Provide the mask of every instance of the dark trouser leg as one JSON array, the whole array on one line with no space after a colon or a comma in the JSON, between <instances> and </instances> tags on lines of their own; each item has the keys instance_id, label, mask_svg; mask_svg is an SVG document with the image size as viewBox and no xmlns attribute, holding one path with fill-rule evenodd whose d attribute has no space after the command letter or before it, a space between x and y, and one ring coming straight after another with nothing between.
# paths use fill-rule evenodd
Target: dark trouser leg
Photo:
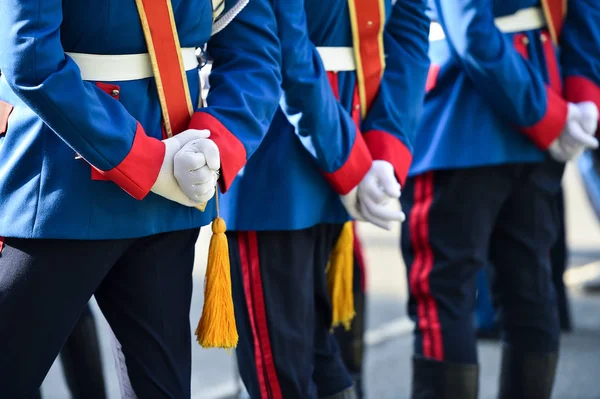
<instances>
[{"instance_id":1,"label":"dark trouser leg","mask_svg":"<svg viewBox=\"0 0 600 399\"><path fill-rule=\"evenodd\" d=\"M559 345L559 323L554 289L551 276L550 249L556 238L559 221L555 211L555 197L562 174L562 165L547 163L527 167L502 209L493 235L490 255L497 270L495 291L498 296L500 322L504 329L505 348L501 373L500 397L513 399L528 398L544 399L550 397L553 383Z\"/></svg>"},{"instance_id":2,"label":"dark trouser leg","mask_svg":"<svg viewBox=\"0 0 600 399\"><path fill-rule=\"evenodd\" d=\"M318 398L319 392L314 378L317 330L322 328L324 334L329 334L322 317L326 314L330 324L330 311L321 311L318 307L323 305L317 294L316 282L324 280L324 276L315 276L315 270L325 270L328 256L339 233L341 226L320 226L296 231L266 232L228 232L235 309L240 341L236 352L241 376L252 399L266 398L307 399ZM328 380L331 385L339 384L339 392L352 384L347 374L344 381ZM327 257L323 252L326 247Z\"/></svg>"},{"instance_id":3,"label":"dark trouser leg","mask_svg":"<svg viewBox=\"0 0 600 399\"><path fill-rule=\"evenodd\" d=\"M97 332L94 317L89 304L75 326L61 352L60 356L67 384L73 398L78 399L102 399L106 398L106 394L103 375L102 363Z\"/></svg>"},{"instance_id":4,"label":"dark trouser leg","mask_svg":"<svg viewBox=\"0 0 600 399\"><path fill-rule=\"evenodd\" d=\"M493 304L492 295L490 285L489 267L486 265L484 269L480 270L477 276L477 295L476 300L475 323L477 330L477 334L479 338L497 338L498 327L496 320L496 311Z\"/></svg>"},{"instance_id":5,"label":"dark trouser leg","mask_svg":"<svg viewBox=\"0 0 600 399\"><path fill-rule=\"evenodd\" d=\"M315 312L316 316L314 333L315 345L315 366L313 378L317 386L318 397L330 399L356 399L356 394L352 379L341 357L337 341L331 330L332 316L332 310L329 293L327 287L327 280L325 271L331 251L339 236L342 225L321 225L317 227L320 237L315 255ZM362 351L362 344L360 349Z\"/></svg>"},{"instance_id":6,"label":"dark trouser leg","mask_svg":"<svg viewBox=\"0 0 600 399\"><path fill-rule=\"evenodd\" d=\"M477 272L484 267L488 259L489 240L497 214L511 187L511 167L489 167L470 169L429 172L408 180L403 189L402 205L408 219L402 226L402 251L407 268L410 292L408 312L416 324L415 332L412 397L418 399L477 398L477 358L475 332L472 320L475 298Z\"/></svg>"},{"instance_id":7,"label":"dark trouser leg","mask_svg":"<svg viewBox=\"0 0 600 399\"><path fill-rule=\"evenodd\" d=\"M106 277L96 293L97 302L110 325L121 347L120 355L116 360L120 379L122 396L128 398L136 396L140 398L190 398L191 380L191 330L189 316L192 291L192 275L195 247L199 229L193 229L156 235L138 239L127 250Z\"/></svg>"},{"instance_id":8,"label":"dark trouser leg","mask_svg":"<svg viewBox=\"0 0 600 399\"><path fill-rule=\"evenodd\" d=\"M555 197L555 209L557 213L558 223L558 233L557 238L551 250L552 277L557 296L557 303L558 307L560 324L563 331L572 331L572 326L568 294L563 279L568 260L568 256L565 220L564 197L562 188Z\"/></svg>"},{"instance_id":9,"label":"dark trouser leg","mask_svg":"<svg viewBox=\"0 0 600 399\"><path fill-rule=\"evenodd\" d=\"M362 381L364 350L364 336L366 321L366 303L365 280L366 266L360 241L355 232L355 240L354 275L353 290L356 315L351 324L350 330L346 330L343 326L335 329L335 336L337 340L342 358L346 367L352 376L356 390L356 393L359 399L363 398L363 385Z\"/></svg>"},{"instance_id":10,"label":"dark trouser leg","mask_svg":"<svg viewBox=\"0 0 600 399\"><path fill-rule=\"evenodd\" d=\"M86 241L76 240L39 240L7 238L0 259L0 375L2 379L0 386L0 398L29 398L34 397L45 376L81 315L93 293L111 267L125 251L131 240Z\"/></svg>"}]
</instances>

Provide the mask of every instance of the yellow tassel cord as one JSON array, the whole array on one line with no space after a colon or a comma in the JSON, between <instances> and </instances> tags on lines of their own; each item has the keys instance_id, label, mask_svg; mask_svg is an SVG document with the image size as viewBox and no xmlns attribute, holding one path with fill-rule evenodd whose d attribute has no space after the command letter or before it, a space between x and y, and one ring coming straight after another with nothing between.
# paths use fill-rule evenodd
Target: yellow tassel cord
<instances>
[{"instance_id":1,"label":"yellow tassel cord","mask_svg":"<svg viewBox=\"0 0 600 399\"><path fill-rule=\"evenodd\" d=\"M233 301L229 254L225 221L219 217L218 192L216 201L217 211L217 217L213 220L212 227L213 234L210 241L206 274L205 279L205 298L203 311L196 332L197 339L200 345L205 348L220 348L231 349L236 347L238 342L238 334L236 326Z\"/></svg>"},{"instance_id":2,"label":"yellow tassel cord","mask_svg":"<svg viewBox=\"0 0 600 399\"><path fill-rule=\"evenodd\" d=\"M332 327L336 327L342 324L348 331L355 314L353 291L353 283L354 241L353 222L347 222L344 225L339 238L331 254L327 271L328 288L332 304L333 315L332 316Z\"/></svg>"}]
</instances>

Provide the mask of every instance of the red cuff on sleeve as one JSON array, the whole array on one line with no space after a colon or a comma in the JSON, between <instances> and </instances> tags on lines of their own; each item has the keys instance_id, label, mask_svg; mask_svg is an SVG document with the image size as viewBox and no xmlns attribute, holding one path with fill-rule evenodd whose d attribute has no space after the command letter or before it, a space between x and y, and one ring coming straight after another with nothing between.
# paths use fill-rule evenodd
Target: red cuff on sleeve
<instances>
[{"instance_id":1,"label":"red cuff on sleeve","mask_svg":"<svg viewBox=\"0 0 600 399\"><path fill-rule=\"evenodd\" d=\"M592 101L600 110L600 87L586 77L580 76L570 76L565 79L564 88L564 97L566 101L574 103L588 101ZM596 134L600 133L600 127Z\"/></svg>"},{"instance_id":2,"label":"red cuff on sleeve","mask_svg":"<svg viewBox=\"0 0 600 399\"><path fill-rule=\"evenodd\" d=\"M210 139L216 143L219 149L221 164L220 177L219 181L221 192L225 193L230 187L234 179L242 168L246 163L246 151L244 146L240 140L232 133L217 119L213 116L204 112L198 111L192 117L189 128L199 130L206 129L211 131Z\"/></svg>"},{"instance_id":3,"label":"red cuff on sleeve","mask_svg":"<svg viewBox=\"0 0 600 399\"><path fill-rule=\"evenodd\" d=\"M372 164L372 157L362 135L357 131L354 142L349 155L344 164L334 172L328 173L323 173L324 177L336 192L341 195L348 194L353 188L357 186L369 170Z\"/></svg>"},{"instance_id":4,"label":"red cuff on sleeve","mask_svg":"<svg viewBox=\"0 0 600 399\"><path fill-rule=\"evenodd\" d=\"M566 123L568 110L567 102L551 89L546 87L547 101L546 111L541 120L532 126L528 127L522 127L521 129L540 149L547 150L550 145L561 133Z\"/></svg>"},{"instance_id":5,"label":"red cuff on sleeve","mask_svg":"<svg viewBox=\"0 0 600 399\"><path fill-rule=\"evenodd\" d=\"M162 165L165 153L165 145L159 140L146 135L141 125L138 123L131 149L127 156L122 160L120 164L108 171L97 171L103 176L117 184L130 195L139 200L143 199L149 192L156 181Z\"/></svg>"},{"instance_id":6,"label":"red cuff on sleeve","mask_svg":"<svg viewBox=\"0 0 600 399\"><path fill-rule=\"evenodd\" d=\"M364 137L368 147L374 160L384 160L393 165L398 180L402 186L406 179L412 160L412 154L402 141L393 135L382 131L373 130L365 133Z\"/></svg>"}]
</instances>

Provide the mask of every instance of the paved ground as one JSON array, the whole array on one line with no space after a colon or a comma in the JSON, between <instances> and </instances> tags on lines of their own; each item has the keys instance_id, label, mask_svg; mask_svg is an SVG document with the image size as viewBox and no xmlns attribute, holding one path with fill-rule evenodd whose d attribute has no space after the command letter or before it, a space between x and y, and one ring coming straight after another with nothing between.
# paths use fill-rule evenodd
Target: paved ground
<instances>
[{"instance_id":1,"label":"paved ground","mask_svg":"<svg viewBox=\"0 0 600 399\"><path fill-rule=\"evenodd\" d=\"M367 383L368 397L374 399L399 399L408 398L410 373L409 360L411 348L411 323L404 318L405 312L404 303L406 295L405 270L398 251L397 240L398 232L386 233L367 226L361 226L361 233L367 246L367 254L370 266L368 288L370 293L369 302L367 369ZM572 286L573 306L576 328L572 334L564 336L560 363L554 398L561 399L600 399L600 295L583 294L578 287L587 281L600 278L600 264L592 263L600 259L600 228L589 208L580 186L578 176L570 169L566 176L567 192L568 232L571 249L571 269L566 278ZM193 362L193 398L230 398L237 388L237 381L234 371L233 355L217 350L203 350L194 344ZM499 344L493 343L480 343L480 355L482 371L481 382L481 398L494 398L499 357ZM110 399L118 398L119 394L104 320L99 316L99 324L102 330L103 359L110 391ZM58 361L50 371L43 387L44 398L51 399L68 398ZM197 322L202 306L201 296L202 276L204 265L203 259L199 259L196 270L196 290L191 318L193 325ZM206 256L207 235L202 235L198 245L199 258Z\"/></svg>"}]
</instances>

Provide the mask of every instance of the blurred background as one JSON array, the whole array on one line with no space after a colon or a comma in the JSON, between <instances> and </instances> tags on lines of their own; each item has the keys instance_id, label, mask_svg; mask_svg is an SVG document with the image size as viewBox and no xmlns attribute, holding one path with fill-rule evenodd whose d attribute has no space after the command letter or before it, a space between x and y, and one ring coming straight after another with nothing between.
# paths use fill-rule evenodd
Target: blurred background
<instances>
[{"instance_id":1,"label":"blurred background","mask_svg":"<svg viewBox=\"0 0 600 399\"><path fill-rule=\"evenodd\" d=\"M570 265L565 277L569 290L574 331L563 335L561 354L553 398L562 399L600 399L600 225L587 200L580 176L574 165L569 165L565 175L566 217L570 259ZM366 343L366 395L372 399L401 399L409 397L410 375L410 361L413 324L406 318L405 304L407 293L405 270L399 251L399 226L390 233L368 225L360 225L359 230L366 252L368 301ZM241 386L235 370L235 354L222 350L204 350L194 342L193 349L193 374L192 397L210 399L237 398ZM480 398L495 398L500 350L498 341L480 341L479 348L481 370L480 387ZM106 322L94 302L93 309L99 329L106 383L110 399L120 397L112 355L111 343ZM210 230L204 228L197 245L197 258L194 273L195 282L191 318L192 328L195 329L202 309L203 281ZM71 397L64 381L61 365L57 359L42 386L43 399L62 399Z\"/></svg>"}]
</instances>

